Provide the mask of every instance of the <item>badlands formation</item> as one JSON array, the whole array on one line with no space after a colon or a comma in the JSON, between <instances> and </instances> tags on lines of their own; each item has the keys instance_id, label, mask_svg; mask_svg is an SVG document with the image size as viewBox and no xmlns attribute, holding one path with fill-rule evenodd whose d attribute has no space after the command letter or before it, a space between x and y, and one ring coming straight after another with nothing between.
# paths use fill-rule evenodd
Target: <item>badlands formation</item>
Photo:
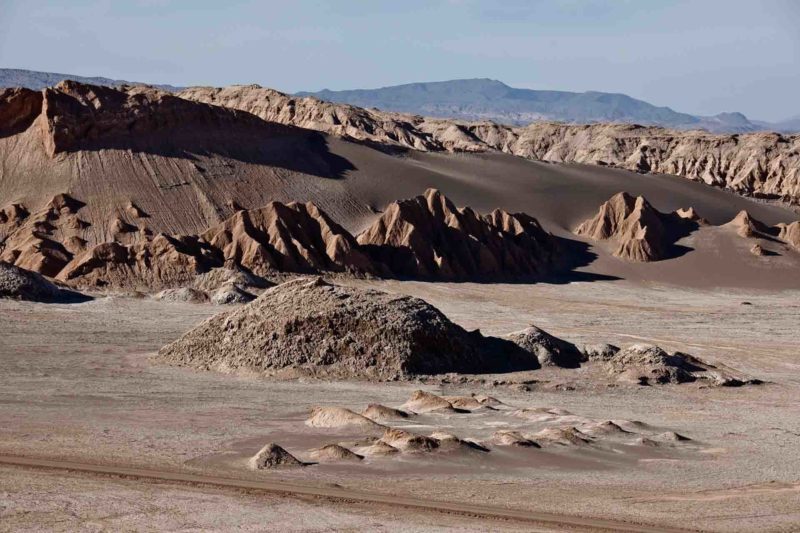
<instances>
[{"instance_id":1,"label":"badlands formation","mask_svg":"<svg viewBox=\"0 0 800 533\"><path fill-rule=\"evenodd\" d=\"M44 512L56 523L91 522L120 482L139 487L140 478L78 478L55 499L44 482L31 488L9 463L12 458L149 472L163 483L196 474L209 482L175 488L205 498L184 508L182 528L213 529L240 523L245 513L223 511L217 492L227 485L234 510L267 490L316 495L316 510L366 504L400 513L400 525L432 508L470 515L463 524L442 516L445 526L481 530L517 527L508 512L524 531L542 522L587 530L676 527L727 531L796 528L797 517L797 297L800 250L798 137L762 134L724 136L634 126L537 124L521 127L431 119L296 98L258 87L194 88L173 94L148 87L105 88L67 81L41 91L6 89L0 95L0 453L5 484L0 521L37 528ZM122 512L101 517L110 529L127 529ZM354 529L375 527L372 507ZM60 497L80 499L94 493L92 506ZM141 516L151 516L154 505L144 502Z\"/></svg>"},{"instance_id":2,"label":"badlands formation","mask_svg":"<svg viewBox=\"0 0 800 533\"><path fill-rule=\"evenodd\" d=\"M800 136L764 133L717 135L699 131L682 131L623 124L570 125L555 123L536 123L522 127L511 127L488 122L467 122L363 109L348 105L325 102L312 97L294 97L254 85L222 88L189 88L177 94L184 98L245 111L270 121L294 125L355 140L426 151L471 152L499 151L530 159L563 163L579 163L618 167L638 172L672 174L735 191L740 194L784 199L795 202L800 199Z\"/></svg>"}]
</instances>

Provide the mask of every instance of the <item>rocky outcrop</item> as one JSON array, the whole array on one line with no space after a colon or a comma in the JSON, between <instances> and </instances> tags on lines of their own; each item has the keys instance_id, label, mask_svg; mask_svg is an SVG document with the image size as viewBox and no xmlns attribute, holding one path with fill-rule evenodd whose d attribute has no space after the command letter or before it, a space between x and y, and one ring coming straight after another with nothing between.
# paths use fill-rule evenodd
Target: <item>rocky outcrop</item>
<instances>
[{"instance_id":1,"label":"rocky outcrop","mask_svg":"<svg viewBox=\"0 0 800 533\"><path fill-rule=\"evenodd\" d=\"M800 221L796 221L789 224L778 224L777 227L779 229L778 238L786 243L795 249L800 251Z\"/></svg>"},{"instance_id":2,"label":"rocky outcrop","mask_svg":"<svg viewBox=\"0 0 800 533\"><path fill-rule=\"evenodd\" d=\"M21 204L12 204L0 211L0 259L16 265L51 277L57 275L73 257L84 249L85 242L82 238L83 231L88 225L78 217L77 212L85 204L64 193L55 196L40 210L31 214Z\"/></svg>"},{"instance_id":3,"label":"rocky outcrop","mask_svg":"<svg viewBox=\"0 0 800 533\"><path fill-rule=\"evenodd\" d=\"M256 455L251 458L248 463L251 469L256 470L269 469L283 467L290 467L303 466L304 464L280 446L274 443L269 443L262 448Z\"/></svg>"},{"instance_id":4,"label":"rocky outcrop","mask_svg":"<svg viewBox=\"0 0 800 533\"><path fill-rule=\"evenodd\" d=\"M0 137L2 137L14 134L27 128L36 118L41 113L42 103L42 93L23 88L6 88L0 90Z\"/></svg>"},{"instance_id":5,"label":"rocky outcrop","mask_svg":"<svg viewBox=\"0 0 800 533\"><path fill-rule=\"evenodd\" d=\"M368 273L374 270L369 258L364 255L353 237L312 203L303 204L295 203L285 204L273 202L262 208L238 212L220 225L210 228L200 237L212 247L221 251L225 263L242 266L257 275L262 276L277 272L353 272Z\"/></svg>"},{"instance_id":6,"label":"rocky outcrop","mask_svg":"<svg viewBox=\"0 0 800 533\"><path fill-rule=\"evenodd\" d=\"M780 223L774 226L770 226L753 217L748 211L744 210L738 213L735 218L721 227L730 229L736 232L739 236L750 239L760 239L766 241L785 245L787 247L800 251L800 221L796 221L788 224ZM766 253L757 253L751 249L755 255L776 255L763 250ZM763 247L757 243L752 246L761 250Z\"/></svg>"},{"instance_id":7,"label":"rocky outcrop","mask_svg":"<svg viewBox=\"0 0 800 533\"><path fill-rule=\"evenodd\" d=\"M185 100L165 91L148 86L123 86L119 88L92 85L66 80L53 87L44 89L41 94L45 146L51 155L79 149L83 146L101 143L107 143L124 138L171 129L177 127L186 128L236 122L255 124L250 116L232 109L224 109Z\"/></svg>"},{"instance_id":8,"label":"rocky outcrop","mask_svg":"<svg viewBox=\"0 0 800 533\"><path fill-rule=\"evenodd\" d=\"M180 97L242 110L268 120L315 130L351 139L420 150L474 152L499 151L535 160L592 164L617 167L642 172L673 174L745 195L781 198L800 202L800 135L786 136L774 133L719 135L698 131L684 131L624 124L601 124L581 125L541 122L522 127L511 127L488 122L469 122L432 118L362 109L353 106L324 102L312 97L294 97L256 86L234 86L223 89L193 88L178 93Z\"/></svg>"},{"instance_id":9,"label":"rocky outcrop","mask_svg":"<svg viewBox=\"0 0 800 533\"><path fill-rule=\"evenodd\" d=\"M510 214L499 209L483 217L469 208L458 208L436 189L430 189L422 196L390 204L376 222L357 237L359 244L363 245L371 256L387 267L394 276L454 280L489 278L503 279L540 276L548 272L556 258L558 246L554 237L542 229L536 219L524 214Z\"/></svg>"},{"instance_id":10,"label":"rocky outcrop","mask_svg":"<svg viewBox=\"0 0 800 533\"><path fill-rule=\"evenodd\" d=\"M199 274L209 269L209 264L215 264L211 252L193 236L180 239L161 234L150 241L132 245L123 245L116 242L111 242L98 245L77 256L58 273L57 279L61 281L79 286L100 288L105 287L151 289L189 284Z\"/></svg>"},{"instance_id":11,"label":"rocky outcrop","mask_svg":"<svg viewBox=\"0 0 800 533\"><path fill-rule=\"evenodd\" d=\"M746 377L739 373L726 369L718 368L691 355L680 352L669 353L657 346L649 345L632 345L621 350L604 363L608 373L623 381L643 385L695 382L699 380L720 386L739 386L747 384L757 384L761 381Z\"/></svg>"},{"instance_id":12,"label":"rocky outcrop","mask_svg":"<svg viewBox=\"0 0 800 533\"><path fill-rule=\"evenodd\" d=\"M419 117L364 109L349 105L328 103L312 97L296 97L256 85L223 87L222 88L196 87L183 90L176 95L191 100L244 111L267 121L306 128L354 140L431 151L438 151L446 149L429 134L418 128Z\"/></svg>"},{"instance_id":13,"label":"rocky outcrop","mask_svg":"<svg viewBox=\"0 0 800 533\"><path fill-rule=\"evenodd\" d=\"M0 260L0 299L8 299L47 302L62 299L65 294L55 285L37 273L29 271L7 263Z\"/></svg>"},{"instance_id":14,"label":"rocky outcrop","mask_svg":"<svg viewBox=\"0 0 800 533\"><path fill-rule=\"evenodd\" d=\"M698 227L698 223L690 217L695 216L692 210L684 210L667 214L661 213L651 206L644 197L634 198L623 192L614 196L602 205L594 217L582 223L575 231L577 235L596 240L608 240L617 243L614 255L626 260L640 262L658 261L672 256L672 244Z\"/></svg>"},{"instance_id":15,"label":"rocky outcrop","mask_svg":"<svg viewBox=\"0 0 800 533\"><path fill-rule=\"evenodd\" d=\"M415 277L435 279L503 279L538 276L548 272L556 260L557 240L542 229L534 218L524 214L511 214L498 210L483 216L467 208L457 208L438 191L431 190L423 197L393 204L377 222L356 239L314 204L272 202L261 208L240 211L199 235L174 236L165 234L152 235L145 226L133 226L117 218L111 240L91 247L84 238L92 227L80 218L85 204L66 194L58 194L42 210L32 214L17 203L0 210L0 259L77 286L155 290L193 283L208 294L230 285L214 299L231 303L249 300L248 287L262 288L270 284L262 278L280 273L343 273L392 277Z\"/></svg>"},{"instance_id":16,"label":"rocky outcrop","mask_svg":"<svg viewBox=\"0 0 800 533\"><path fill-rule=\"evenodd\" d=\"M420 299L332 285L320 280L301 280L284 283L266 291L254 301L233 311L217 315L161 349L158 358L168 364L212 370L269 372L292 366L315 374L352 378L371 378L388 380L423 374L494 372L538 368L538 361L512 343L484 337L478 332L469 333L451 322L438 310Z\"/></svg>"},{"instance_id":17,"label":"rocky outcrop","mask_svg":"<svg viewBox=\"0 0 800 533\"><path fill-rule=\"evenodd\" d=\"M584 359L584 354L573 344L553 336L537 327L532 325L522 330L508 335L509 340L536 356L541 366L555 366L567 368L577 368Z\"/></svg>"}]
</instances>

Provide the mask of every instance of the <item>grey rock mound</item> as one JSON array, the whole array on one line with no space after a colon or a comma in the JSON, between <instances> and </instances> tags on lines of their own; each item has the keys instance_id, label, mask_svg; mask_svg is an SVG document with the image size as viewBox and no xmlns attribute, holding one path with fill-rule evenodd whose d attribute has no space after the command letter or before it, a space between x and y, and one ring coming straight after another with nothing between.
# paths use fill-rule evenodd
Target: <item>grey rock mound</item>
<instances>
[{"instance_id":1,"label":"grey rock mound","mask_svg":"<svg viewBox=\"0 0 800 533\"><path fill-rule=\"evenodd\" d=\"M232 285L244 290L248 290L256 288L267 288L275 285L274 284L262 278L249 273L239 268L218 267L204 273L196 276L192 285L194 288L208 292L216 291L225 286Z\"/></svg>"},{"instance_id":2,"label":"grey rock mound","mask_svg":"<svg viewBox=\"0 0 800 533\"><path fill-rule=\"evenodd\" d=\"M288 282L268 290L250 304L211 318L160 350L160 359L172 365L225 371L238 370L265 372L291 367L307 369L316 374L326 376L389 380L418 375L450 373L479 373L534 369L538 367L537 360L509 341L484 337L478 332L468 332L453 323L437 309L420 299L329 284L320 279L305 279Z\"/></svg>"},{"instance_id":3,"label":"grey rock mound","mask_svg":"<svg viewBox=\"0 0 800 533\"><path fill-rule=\"evenodd\" d=\"M719 368L691 355L680 352L669 353L656 345L636 344L623 349L605 363L607 371L622 381L645 385L676 383L688 383L702 380L718 386L736 386L761 383L761 381L746 377L735 371Z\"/></svg>"},{"instance_id":4,"label":"grey rock mound","mask_svg":"<svg viewBox=\"0 0 800 533\"><path fill-rule=\"evenodd\" d=\"M606 361L610 359L619 352L620 348L611 344L603 343L591 344L584 345L582 350L585 358L589 361Z\"/></svg>"},{"instance_id":5,"label":"grey rock mound","mask_svg":"<svg viewBox=\"0 0 800 533\"><path fill-rule=\"evenodd\" d=\"M255 299L256 296L234 284L229 283L222 286L212 295L211 299L212 303L219 305L226 305L247 303Z\"/></svg>"},{"instance_id":6,"label":"grey rock mound","mask_svg":"<svg viewBox=\"0 0 800 533\"><path fill-rule=\"evenodd\" d=\"M535 356L542 366L555 366L569 368L575 368L579 366L584 357L578 348L573 344L553 336L537 327L532 325L523 330L507 335L510 340Z\"/></svg>"},{"instance_id":7,"label":"grey rock mound","mask_svg":"<svg viewBox=\"0 0 800 533\"><path fill-rule=\"evenodd\" d=\"M355 453L340 445L334 444L329 444L318 449L312 450L309 454L309 456L312 460L320 462L355 462L363 460L363 456Z\"/></svg>"},{"instance_id":8,"label":"grey rock mound","mask_svg":"<svg viewBox=\"0 0 800 533\"><path fill-rule=\"evenodd\" d=\"M304 464L280 446L274 443L269 443L262 448L257 454L250 459L249 464L250 468L257 470L268 469L282 467L302 466Z\"/></svg>"},{"instance_id":9,"label":"grey rock mound","mask_svg":"<svg viewBox=\"0 0 800 533\"><path fill-rule=\"evenodd\" d=\"M173 302L196 303L206 303L209 299L208 295L204 292L190 287L181 287L183 288L171 289L166 289L156 294L155 298L160 301Z\"/></svg>"},{"instance_id":10,"label":"grey rock mound","mask_svg":"<svg viewBox=\"0 0 800 533\"><path fill-rule=\"evenodd\" d=\"M70 299L79 295L68 291L64 291L41 275L37 273L0 261L0 298L45 302L51 302Z\"/></svg>"}]
</instances>

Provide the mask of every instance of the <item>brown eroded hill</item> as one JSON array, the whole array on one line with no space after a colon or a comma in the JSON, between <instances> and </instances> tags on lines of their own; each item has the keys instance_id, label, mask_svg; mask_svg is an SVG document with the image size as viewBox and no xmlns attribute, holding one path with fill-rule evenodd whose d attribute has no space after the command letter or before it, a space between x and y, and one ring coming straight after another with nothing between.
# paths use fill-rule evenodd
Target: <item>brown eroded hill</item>
<instances>
[{"instance_id":1,"label":"brown eroded hill","mask_svg":"<svg viewBox=\"0 0 800 533\"><path fill-rule=\"evenodd\" d=\"M535 219L523 214L512 215L500 210L482 217L468 208L458 209L439 191L429 190L426 196L392 205L427 205L431 210L392 208L356 239L313 204L272 202L263 208L239 211L228 219L198 235L172 236L161 234L128 245L114 241L100 244L78 253L50 274L65 282L84 287L121 287L149 289L189 284L212 269L223 266L265 277L281 273L340 273L449 280L507 280L539 277L553 272L567 261L556 264L556 253L568 254L569 250L559 248L559 240L543 230ZM33 253L27 250L18 256L24 259Z\"/></svg>"},{"instance_id":2,"label":"brown eroded hill","mask_svg":"<svg viewBox=\"0 0 800 533\"><path fill-rule=\"evenodd\" d=\"M673 174L747 195L783 198L790 201L800 201L800 135L786 136L774 133L762 133L722 135L624 124L571 125L556 123L534 123L524 127L511 127L488 122L467 122L363 109L348 105L325 102L312 97L295 97L252 85L222 88L194 87L178 93L180 97L246 111L267 120L294 125L356 140L427 151L470 152L498 151L535 160L580 163L617 167L639 172Z\"/></svg>"},{"instance_id":3,"label":"brown eroded hill","mask_svg":"<svg viewBox=\"0 0 800 533\"><path fill-rule=\"evenodd\" d=\"M394 379L421 374L436 374L454 372L476 373L534 369L539 367L537 359L509 341L482 336L479 332L468 332L452 322L437 309L420 299L375 291L332 285L318 279L300 279L279 285L266 291L254 301L238 309L212 317L159 351L158 359L172 365L193 367L206 370L272 372L289 366L317 374L353 378Z\"/></svg>"},{"instance_id":4,"label":"brown eroded hill","mask_svg":"<svg viewBox=\"0 0 800 533\"><path fill-rule=\"evenodd\" d=\"M610 240L616 243L615 256L632 261L645 262L662 260L674 255L673 246L675 242L698 227L697 216L692 209L682 210L667 214L662 213L653 208L642 195L634 198L622 191L603 204L595 217L582 223L574 232L578 235L597 240Z\"/></svg>"},{"instance_id":5,"label":"brown eroded hill","mask_svg":"<svg viewBox=\"0 0 800 533\"><path fill-rule=\"evenodd\" d=\"M493 279L512 279L516 277L543 275L549 271L559 251L557 240L542 228L536 219L523 213L511 214L498 209L487 215L479 215L468 207L458 208L436 189L428 189L424 195L390 204L379 219L358 236L358 242L374 257L388 267L395 276L459 280L484 278Z\"/></svg>"}]
</instances>

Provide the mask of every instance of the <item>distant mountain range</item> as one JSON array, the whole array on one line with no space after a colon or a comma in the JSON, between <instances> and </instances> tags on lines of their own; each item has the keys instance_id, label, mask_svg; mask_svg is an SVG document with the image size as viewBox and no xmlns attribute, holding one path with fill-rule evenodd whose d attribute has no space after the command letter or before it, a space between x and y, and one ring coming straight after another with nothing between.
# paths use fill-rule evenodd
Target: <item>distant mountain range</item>
<instances>
[{"instance_id":1,"label":"distant mountain range","mask_svg":"<svg viewBox=\"0 0 800 533\"><path fill-rule=\"evenodd\" d=\"M488 120L504 124L522 125L537 121L557 121L571 123L619 122L661 126L680 129L703 129L717 133L740 133L769 130L784 132L800 132L800 116L777 123L751 120L739 112L723 113L713 116L697 116L675 111L668 107L659 107L623 94L596 92L545 91L513 88L497 80L485 79L467 79L438 82L416 83L373 89L335 91L299 92L296 96L313 96L327 101L371 108L437 117L467 120ZM0 69L0 87L24 87L36 89L52 86L65 79L99 85L116 86L139 83L100 77L89 77L15 69ZM160 84L149 84L167 91L180 91L182 87Z\"/></svg>"},{"instance_id":2,"label":"distant mountain range","mask_svg":"<svg viewBox=\"0 0 800 533\"><path fill-rule=\"evenodd\" d=\"M489 120L505 124L520 125L543 120L573 123L617 122L653 125L682 129L705 129L712 132L738 133L776 129L780 131L800 131L800 120L795 119L777 124L752 121L739 112L723 113L713 116L698 116L677 112L668 107L659 107L623 94L597 92L593 91L581 93L561 91L547 91L513 88L497 80L485 79L468 79L439 82L407 84L376 89L308 92L297 93L298 96L313 96L327 101L437 117L470 120Z\"/></svg>"},{"instance_id":3,"label":"distant mountain range","mask_svg":"<svg viewBox=\"0 0 800 533\"><path fill-rule=\"evenodd\" d=\"M5 87L24 87L35 90L40 90L46 87L53 86L66 79L72 80L88 84L118 87L124 85L142 84L142 82L132 82L124 80L118 80L102 77L89 77L67 74L43 72L18 69L12 69L0 68L0 88ZM169 85L152 84L148 83L147 84L167 91L174 92L183 88Z\"/></svg>"}]
</instances>

